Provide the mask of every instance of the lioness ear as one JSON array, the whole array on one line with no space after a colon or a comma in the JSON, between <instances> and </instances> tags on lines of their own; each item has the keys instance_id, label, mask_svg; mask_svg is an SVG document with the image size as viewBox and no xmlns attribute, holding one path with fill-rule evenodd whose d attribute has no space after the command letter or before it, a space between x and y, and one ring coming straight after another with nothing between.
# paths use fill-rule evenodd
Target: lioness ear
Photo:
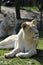
<instances>
[{"instance_id":1,"label":"lioness ear","mask_svg":"<svg viewBox=\"0 0 43 65\"><path fill-rule=\"evenodd\" d=\"M35 19L31 21L34 23L32 24L36 25L37 24L37 20Z\"/></svg>"},{"instance_id":2,"label":"lioness ear","mask_svg":"<svg viewBox=\"0 0 43 65\"><path fill-rule=\"evenodd\" d=\"M24 22L21 26L24 30L27 25L25 22Z\"/></svg>"}]
</instances>

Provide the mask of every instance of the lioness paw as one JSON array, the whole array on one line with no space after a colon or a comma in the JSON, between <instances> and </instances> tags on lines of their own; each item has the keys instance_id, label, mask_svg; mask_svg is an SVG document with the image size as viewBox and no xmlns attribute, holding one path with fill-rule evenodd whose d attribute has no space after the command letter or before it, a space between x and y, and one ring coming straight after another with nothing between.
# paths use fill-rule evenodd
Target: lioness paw
<instances>
[{"instance_id":1,"label":"lioness paw","mask_svg":"<svg viewBox=\"0 0 43 65\"><path fill-rule=\"evenodd\" d=\"M5 58L10 58L14 57L14 55L9 53L7 53L3 56L5 56Z\"/></svg>"}]
</instances>

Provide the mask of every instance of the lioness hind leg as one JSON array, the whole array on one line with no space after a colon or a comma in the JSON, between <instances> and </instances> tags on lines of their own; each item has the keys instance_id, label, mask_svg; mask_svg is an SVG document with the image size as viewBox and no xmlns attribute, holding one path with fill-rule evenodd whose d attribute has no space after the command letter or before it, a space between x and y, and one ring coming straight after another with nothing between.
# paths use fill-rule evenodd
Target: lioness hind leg
<instances>
[{"instance_id":1,"label":"lioness hind leg","mask_svg":"<svg viewBox=\"0 0 43 65\"><path fill-rule=\"evenodd\" d=\"M10 48L14 48L14 43L11 37L10 36L5 39L1 41L0 42L0 49L2 49L7 48L5 49Z\"/></svg>"}]
</instances>

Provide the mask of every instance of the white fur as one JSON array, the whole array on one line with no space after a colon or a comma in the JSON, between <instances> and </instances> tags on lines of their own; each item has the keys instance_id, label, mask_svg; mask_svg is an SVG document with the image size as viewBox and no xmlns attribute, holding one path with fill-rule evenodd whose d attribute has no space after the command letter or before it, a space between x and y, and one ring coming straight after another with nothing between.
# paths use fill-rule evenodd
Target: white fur
<instances>
[{"instance_id":1,"label":"white fur","mask_svg":"<svg viewBox=\"0 0 43 65\"><path fill-rule=\"evenodd\" d=\"M29 33L29 25L33 26L32 23L28 23L28 24L26 22L27 25L25 29L23 29L23 27L21 28L20 32L17 35L12 35L12 36L10 36L4 40L0 42L0 48L3 48L4 49L4 48L15 48L10 52L5 54L5 57L14 57L15 55L16 57L31 57L32 55L36 54L36 47L37 47L38 39L40 38L38 36L39 34L35 34L35 33L38 33L38 30L36 28L34 29L34 28L32 28L32 32L31 32L31 29ZM28 25L28 24L30 24ZM33 34L32 34L33 33ZM37 37L36 37L37 36Z\"/></svg>"},{"instance_id":2,"label":"white fur","mask_svg":"<svg viewBox=\"0 0 43 65\"><path fill-rule=\"evenodd\" d=\"M0 14L0 21L2 21L0 24L0 37L5 37L9 35L15 34L16 33L15 29L15 25L16 25L14 13L8 12L3 13L5 14ZM7 16L4 16L5 15Z\"/></svg>"}]
</instances>

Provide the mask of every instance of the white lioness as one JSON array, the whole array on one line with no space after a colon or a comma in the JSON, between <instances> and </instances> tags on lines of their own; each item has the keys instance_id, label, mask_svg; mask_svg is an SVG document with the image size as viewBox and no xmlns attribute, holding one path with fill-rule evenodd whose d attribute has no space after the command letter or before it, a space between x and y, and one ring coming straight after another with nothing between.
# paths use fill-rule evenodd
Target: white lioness
<instances>
[{"instance_id":1,"label":"white lioness","mask_svg":"<svg viewBox=\"0 0 43 65\"><path fill-rule=\"evenodd\" d=\"M5 37L9 35L15 34L16 33L15 30L15 26L16 22L15 21L15 17L14 13L10 12L4 12L4 14L0 14L0 37Z\"/></svg>"},{"instance_id":2,"label":"white lioness","mask_svg":"<svg viewBox=\"0 0 43 65\"><path fill-rule=\"evenodd\" d=\"M22 24L22 28L21 29L17 35L14 35L10 36L4 40L0 42L0 48L4 48L2 49L7 48L15 48L10 52L5 54L5 57L15 57L13 56L20 57L30 57L35 54L37 53L36 50L37 45L38 43L39 35L36 25L36 20L32 20L32 22L25 22Z\"/></svg>"}]
</instances>

